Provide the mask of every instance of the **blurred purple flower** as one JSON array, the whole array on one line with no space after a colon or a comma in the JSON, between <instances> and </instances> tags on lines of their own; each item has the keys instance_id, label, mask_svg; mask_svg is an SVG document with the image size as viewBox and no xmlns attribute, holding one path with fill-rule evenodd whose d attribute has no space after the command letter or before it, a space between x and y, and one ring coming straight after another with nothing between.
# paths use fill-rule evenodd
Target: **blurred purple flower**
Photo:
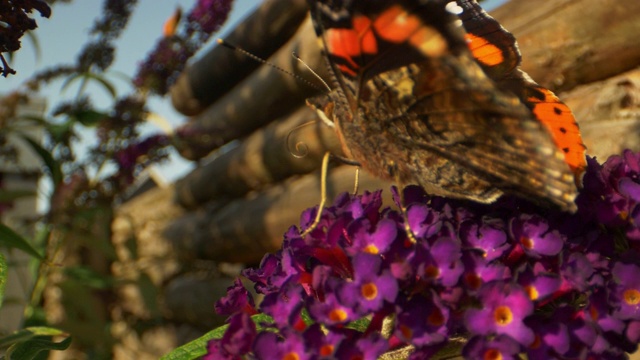
<instances>
[{"instance_id":1,"label":"blurred purple flower","mask_svg":"<svg viewBox=\"0 0 640 360\"><path fill-rule=\"evenodd\" d=\"M196 4L187 17L187 18L191 25L206 34L210 34L218 30L225 21L231 9L232 0L198 0Z\"/></svg>"}]
</instances>

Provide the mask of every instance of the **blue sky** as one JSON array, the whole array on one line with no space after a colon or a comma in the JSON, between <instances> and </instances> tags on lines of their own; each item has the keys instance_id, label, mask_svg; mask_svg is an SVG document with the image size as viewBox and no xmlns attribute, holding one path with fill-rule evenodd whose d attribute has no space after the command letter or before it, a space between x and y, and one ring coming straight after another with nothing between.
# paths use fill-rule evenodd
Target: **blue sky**
<instances>
[{"instance_id":1,"label":"blue sky","mask_svg":"<svg viewBox=\"0 0 640 360\"><path fill-rule=\"evenodd\" d=\"M17 87L34 72L55 64L73 63L78 53L89 38L88 31L92 26L95 18L100 14L103 0L76 0L68 4L59 3L53 7L52 16L48 19L36 17L39 26L35 33L40 44L41 58L36 60L34 49L27 37L23 38L23 47L13 59L12 65L19 74L5 78L0 78L0 93L5 93ZM173 12L178 4L187 12L193 5L196 0L140 0L128 27L118 41L116 59L110 71L124 74L130 77L134 75L138 64L154 46L161 33L163 23ZM219 33L211 38L211 43L217 37L222 37L259 4L261 0L236 0L229 20ZM175 128L185 121L185 117L174 111L169 98L153 97L149 104L152 111L164 118ZM169 180L174 180L182 176L191 168L192 164L183 160L179 156L172 154L172 161L159 167L160 172ZM61 92L61 81L48 86L41 95L47 99L51 107L65 99L72 99L78 90L72 86ZM103 89L96 87L87 89L95 105L108 110L112 100ZM117 77L111 77L120 95L128 94L133 90L127 82ZM485 8L491 8L505 0L489 0L484 3ZM157 132L161 130L152 124L144 128L147 133ZM88 134L83 137L82 142L90 142L95 140ZM203 47L205 52L212 44Z\"/></svg>"}]
</instances>

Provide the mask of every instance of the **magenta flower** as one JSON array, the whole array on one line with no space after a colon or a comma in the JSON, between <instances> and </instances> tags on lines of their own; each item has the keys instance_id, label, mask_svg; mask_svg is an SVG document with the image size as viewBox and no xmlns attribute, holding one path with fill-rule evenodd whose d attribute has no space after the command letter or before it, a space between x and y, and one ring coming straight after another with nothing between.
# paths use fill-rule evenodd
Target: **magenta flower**
<instances>
[{"instance_id":1,"label":"magenta flower","mask_svg":"<svg viewBox=\"0 0 640 360\"><path fill-rule=\"evenodd\" d=\"M420 347L427 346L431 346L445 342L450 332L449 324L450 314L450 309L446 306L438 299L436 294L432 294L432 296L428 297L417 296L405 303L398 304L400 310L397 317L396 336L406 342Z\"/></svg>"},{"instance_id":2,"label":"magenta flower","mask_svg":"<svg viewBox=\"0 0 640 360\"><path fill-rule=\"evenodd\" d=\"M256 328L254 323L248 314L241 312L230 317L229 326L221 340L211 340L208 345L208 353L203 359L209 360L226 359L236 359L240 356L247 354L250 350L256 336Z\"/></svg>"},{"instance_id":3,"label":"magenta flower","mask_svg":"<svg viewBox=\"0 0 640 360\"><path fill-rule=\"evenodd\" d=\"M621 319L626 320L640 320L640 265L636 264L626 264L619 262L613 266L612 273L614 280L612 284L613 288L611 296L611 301L614 305L616 309L616 316Z\"/></svg>"},{"instance_id":4,"label":"magenta flower","mask_svg":"<svg viewBox=\"0 0 640 360\"><path fill-rule=\"evenodd\" d=\"M257 337L254 343L253 351L256 358L261 360L280 359L285 359L308 360L313 359L313 354L310 353L309 349L305 344L304 339L301 334L294 332L287 332L281 337L274 333L270 332L261 332Z\"/></svg>"},{"instance_id":5,"label":"magenta flower","mask_svg":"<svg viewBox=\"0 0 640 360\"><path fill-rule=\"evenodd\" d=\"M491 339L486 337L476 336L471 338L463 350L463 356L467 359L488 359L515 360L519 359L518 354L520 351L520 345L510 337L503 335L501 335Z\"/></svg>"},{"instance_id":6,"label":"magenta flower","mask_svg":"<svg viewBox=\"0 0 640 360\"><path fill-rule=\"evenodd\" d=\"M472 334L485 335L498 335L502 334L510 337L525 346L530 345L534 339L533 331L525 325L524 319L533 313L533 305L527 294L522 287L515 285L502 282L494 282L484 286L479 292L479 299L483 308L477 309L471 309L466 312L465 321L467 327Z\"/></svg>"},{"instance_id":7,"label":"magenta flower","mask_svg":"<svg viewBox=\"0 0 640 360\"><path fill-rule=\"evenodd\" d=\"M236 279L233 285L227 288L227 295L216 302L215 307L216 313L220 315L231 315L239 312L243 312L252 315L257 313L252 295L248 292L240 280L241 279Z\"/></svg>"}]
</instances>

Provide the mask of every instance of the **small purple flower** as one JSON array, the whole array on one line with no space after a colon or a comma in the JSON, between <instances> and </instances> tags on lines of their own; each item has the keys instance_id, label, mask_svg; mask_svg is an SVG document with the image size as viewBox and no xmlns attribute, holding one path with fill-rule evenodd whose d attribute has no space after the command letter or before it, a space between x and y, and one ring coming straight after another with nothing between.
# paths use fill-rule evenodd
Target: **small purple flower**
<instances>
[{"instance_id":1,"label":"small purple flower","mask_svg":"<svg viewBox=\"0 0 640 360\"><path fill-rule=\"evenodd\" d=\"M352 260L354 271L354 279L352 282L344 283L337 292L339 299L347 306L351 307L361 315L365 315L380 310L386 301L388 303L393 303L398 293L398 285L396 279L390 274L388 270L381 272L382 259L377 255L372 255L368 253L363 253L355 256Z\"/></svg>"},{"instance_id":2,"label":"small purple flower","mask_svg":"<svg viewBox=\"0 0 640 360\"><path fill-rule=\"evenodd\" d=\"M407 217L408 223L414 235L419 238L428 239L439 231L442 225L438 215L434 210L422 204L414 204L407 208Z\"/></svg>"},{"instance_id":3,"label":"small purple flower","mask_svg":"<svg viewBox=\"0 0 640 360\"><path fill-rule=\"evenodd\" d=\"M614 279L614 287L611 296L611 301L616 307L616 317L625 320L640 320L640 266L636 264L625 264L621 262L617 262L613 267L612 272Z\"/></svg>"},{"instance_id":4,"label":"small purple flower","mask_svg":"<svg viewBox=\"0 0 640 360\"><path fill-rule=\"evenodd\" d=\"M467 291L474 293L480 288L482 284L497 280L504 280L511 277L511 272L509 268L498 262L490 262L482 255L477 251L465 251L463 254L462 260L465 270L462 276L462 281Z\"/></svg>"},{"instance_id":5,"label":"small purple flower","mask_svg":"<svg viewBox=\"0 0 640 360\"><path fill-rule=\"evenodd\" d=\"M278 359L304 360L313 359L315 354L310 353L309 348L305 346L304 339L302 335L296 332L286 332L280 336L271 332L262 332L258 334L253 346L253 351L257 359L263 360Z\"/></svg>"},{"instance_id":6,"label":"small purple flower","mask_svg":"<svg viewBox=\"0 0 640 360\"><path fill-rule=\"evenodd\" d=\"M378 359L388 348L388 342L378 333L373 332L373 333L358 339L355 341L343 341L341 343L336 351L335 358L340 359L351 359L374 360Z\"/></svg>"},{"instance_id":7,"label":"small purple flower","mask_svg":"<svg viewBox=\"0 0 640 360\"><path fill-rule=\"evenodd\" d=\"M208 349L208 354L203 358L208 360L221 359L226 359L237 358L246 354L250 351L253 342L256 336L256 326L248 314L241 312L232 316L229 321L229 327L220 340L213 340L209 342Z\"/></svg>"},{"instance_id":8,"label":"small purple flower","mask_svg":"<svg viewBox=\"0 0 640 360\"><path fill-rule=\"evenodd\" d=\"M539 316L534 316L527 319L526 323L533 331L535 335L535 340L528 346L526 350L528 358L534 360L540 359L541 360L553 358L553 354L565 354L569 349L570 344L568 331L566 325L548 318L543 318Z\"/></svg>"},{"instance_id":9,"label":"small purple flower","mask_svg":"<svg viewBox=\"0 0 640 360\"><path fill-rule=\"evenodd\" d=\"M589 286L589 279L595 271L584 254L578 253L570 253L567 259L564 260L560 269L560 274L562 282L560 291L564 292L571 291L575 291L584 292Z\"/></svg>"},{"instance_id":10,"label":"small purple flower","mask_svg":"<svg viewBox=\"0 0 640 360\"><path fill-rule=\"evenodd\" d=\"M520 358L516 355L520 352L520 345L510 337L504 335L500 335L492 339L481 336L475 336L469 340L467 344L464 347L462 353L465 359L486 359L515 360Z\"/></svg>"},{"instance_id":11,"label":"small purple flower","mask_svg":"<svg viewBox=\"0 0 640 360\"><path fill-rule=\"evenodd\" d=\"M460 236L463 244L473 247L482 251L487 262L488 262L500 257L510 246L507 242L507 236L504 230L503 224L499 223L483 223L480 225L472 221L466 221L462 223L460 230Z\"/></svg>"},{"instance_id":12,"label":"small purple flower","mask_svg":"<svg viewBox=\"0 0 640 360\"><path fill-rule=\"evenodd\" d=\"M368 218L362 218L352 222L348 229L348 233L352 239L352 245L347 247L347 252L351 257L361 252L377 255L378 254L385 253L396 238L397 234L397 223L388 219L384 219L380 221L373 227Z\"/></svg>"},{"instance_id":13,"label":"small purple flower","mask_svg":"<svg viewBox=\"0 0 640 360\"><path fill-rule=\"evenodd\" d=\"M522 247L526 254L536 259L542 256L553 256L558 254L562 248L564 240L560 233L556 230L551 230L546 220L539 216L535 215L522 215L512 220L510 224L510 230L513 237Z\"/></svg>"},{"instance_id":14,"label":"small purple flower","mask_svg":"<svg viewBox=\"0 0 640 360\"><path fill-rule=\"evenodd\" d=\"M429 297L415 296L405 304L399 304L400 312L398 313L396 329L396 336L406 342L419 347L430 346L444 342L450 334L448 326L450 310L439 300L435 294Z\"/></svg>"},{"instance_id":15,"label":"small purple flower","mask_svg":"<svg viewBox=\"0 0 640 360\"><path fill-rule=\"evenodd\" d=\"M231 315L240 312L244 312L250 315L256 314L255 304L252 296L246 289L240 280L241 279L236 278L233 285L227 288L227 295L218 300L215 305L216 313L220 315Z\"/></svg>"},{"instance_id":16,"label":"small purple flower","mask_svg":"<svg viewBox=\"0 0 640 360\"><path fill-rule=\"evenodd\" d=\"M278 289L272 285L271 278L278 270L280 260L278 255L274 254L266 254L263 258L258 268L257 269L251 268L243 270L242 275L254 283L255 290L260 294L267 294L272 291L276 291Z\"/></svg>"},{"instance_id":17,"label":"small purple flower","mask_svg":"<svg viewBox=\"0 0 640 360\"><path fill-rule=\"evenodd\" d=\"M625 332L626 339L630 342L634 344L639 344L640 342L640 321L630 321Z\"/></svg>"},{"instance_id":18,"label":"small purple flower","mask_svg":"<svg viewBox=\"0 0 640 360\"><path fill-rule=\"evenodd\" d=\"M533 313L533 305L524 289L517 285L500 282L493 282L484 286L480 290L478 296L483 307L480 309L470 309L466 312L465 321L467 327L472 334L486 335L495 334L499 335L502 334L509 336L525 346L530 345L534 339L533 331L525 325L524 319Z\"/></svg>"},{"instance_id":19,"label":"small purple flower","mask_svg":"<svg viewBox=\"0 0 640 360\"><path fill-rule=\"evenodd\" d=\"M305 295L302 286L296 283L289 282L282 287L280 291L271 293L265 296L260 306L261 311L265 314L272 316L276 325L282 328L290 327L296 327L301 326L302 321L300 316L300 312L304 304Z\"/></svg>"},{"instance_id":20,"label":"small purple flower","mask_svg":"<svg viewBox=\"0 0 640 360\"><path fill-rule=\"evenodd\" d=\"M556 275L552 273L546 272L537 265L535 269L528 267L521 272L518 276L518 282L525 290L528 294L530 299L535 302L539 302L545 300L560 288L561 282L560 278Z\"/></svg>"},{"instance_id":21,"label":"small purple flower","mask_svg":"<svg viewBox=\"0 0 640 360\"><path fill-rule=\"evenodd\" d=\"M334 357L335 352L339 344L346 338L345 334L330 331L325 334L320 325L318 324L313 324L305 330L303 336L307 345L307 347L312 349L311 351L316 353L323 358Z\"/></svg>"},{"instance_id":22,"label":"small purple flower","mask_svg":"<svg viewBox=\"0 0 640 360\"><path fill-rule=\"evenodd\" d=\"M607 292L604 290L598 289L592 293L588 300L588 303L585 309L590 315L590 320L594 322L600 331L609 333L613 332L619 335L623 333L625 326L624 322L611 314L611 308L607 300Z\"/></svg>"},{"instance_id":23,"label":"small purple flower","mask_svg":"<svg viewBox=\"0 0 640 360\"><path fill-rule=\"evenodd\" d=\"M328 292L323 301L308 298L308 307L309 313L313 319L323 324L330 325L342 325L359 318L353 309L345 305L338 299L336 294L332 292Z\"/></svg>"},{"instance_id":24,"label":"small purple flower","mask_svg":"<svg viewBox=\"0 0 640 360\"><path fill-rule=\"evenodd\" d=\"M459 242L453 239L443 237L434 242L430 248L425 248L424 244L419 244L417 248L417 254L414 260L418 269L418 274L426 280L426 281L441 284L446 287L451 287L457 284L461 275L464 270L461 259L461 251Z\"/></svg>"}]
</instances>

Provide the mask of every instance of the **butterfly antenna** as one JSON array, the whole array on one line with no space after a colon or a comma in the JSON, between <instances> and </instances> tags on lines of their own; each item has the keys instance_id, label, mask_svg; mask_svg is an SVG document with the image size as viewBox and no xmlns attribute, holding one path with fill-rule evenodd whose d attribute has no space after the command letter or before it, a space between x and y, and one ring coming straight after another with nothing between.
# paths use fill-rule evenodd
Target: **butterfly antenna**
<instances>
[{"instance_id":1,"label":"butterfly antenna","mask_svg":"<svg viewBox=\"0 0 640 360\"><path fill-rule=\"evenodd\" d=\"M222 39L218 38L217 43L227 48L240 53L258 62L269 66L287 75L291 76L297 80L317 90L322 91L322 88L318 87L318 85L311 82L298 75L293 73L278 66L247 51L239 47L233 45L227 42ZM311 72L315 74L308 66L307 67ZM326 87L328 85L323 81L322 81Z\"/></svg>"},{"instance_id":2,"label":"butterfly antenna","mask_svg":"<svg viewBox=\"0 0 640 360\"><path fill-rule=\"evenodd\" d=\"M330 93L332 91L331 87L327 84L325 80L307 64L294 52L293 54L292 52L292 56L297 60L321 82Z\"/></svg>"},{"instance_id":3,"label":"butterfly antenna","mask_svg":"<svg viewBox=\"0 0 640 360\"><path fill-rule=\"evenodd\" d=\"M290 140L293 133L302 128L316 123L315 119L314 121L310 121L296 126L288 132L286 139L286 143L289 151L291 155L297 158L302 158L308 155L308 145L302 141L296 142L294 146L290 146L291 142Z\"/></svg>"}]
</instances>

